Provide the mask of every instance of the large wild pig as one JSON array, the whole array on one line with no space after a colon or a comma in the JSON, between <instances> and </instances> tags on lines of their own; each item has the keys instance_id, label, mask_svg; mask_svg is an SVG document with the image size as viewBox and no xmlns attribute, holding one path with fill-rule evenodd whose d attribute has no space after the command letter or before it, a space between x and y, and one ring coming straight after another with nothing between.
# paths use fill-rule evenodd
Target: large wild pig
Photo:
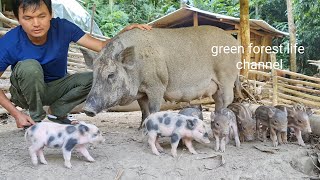
<instances>
[{"instance_id":1,"label":"large wild pig","mask_svg":"<svg viewBox=\"0 0 320 180\"><path fill-rule=\"evenodd\" d=\"M275 107L282 110L284 110L285 107L286 108L288 113L287 117L288 119L288 128L292 128L294 129L294 133L298 141L298 144L302 146L305 146L305 144L303 140L301 135L301 131L311 133L311 129L310 124L309 117L305 108L299 109L301 108L293 107L288 107L281 105L275 106Z\"/></svg>"},{"instance_id":2,"label":"large wild pig","mask_svg":"<svg viewBox=\"0 0 320 180\"><path fill-rule=\"evenodd\" d=\"M213 54L212 47L239 46L238 41L231 35L220 28L209 26L194 27L171 29L153 29L149 31L143 31L138 29L134 29L121 34L113 38L111 42L95 57L87 51L82 51L86 60L93 59L93 74L94 78L92 88L87 98L84 109L87 115L93 116L105 109L118 105L126 105L137 99L142 112L142 122L151 113L158 112L163 98L169 101L183 101L188 102L194 99L205 97L213 97L215 101L216 109L220 109L227 106L232 102L234 97L233 88L239 74L239 70L236 65L240 60L240 55L237 53L223 53Z\"/></svg>"},{"instance_id":3,"label":"large wild pig","mask_svg":"<svg viewBox=\"0 0 320 180\"><path fill-rule=\"evenodd\" d=\"M285 107L283 112L282 110L281 110L271 106L264 106L262 105L257 108L255 112L256 124L257 136L260 140L259 131L260 133L260 122L262 126L263 136L264 143L267 139L267 130L271 131L270 132L270 137L273 143L273 146L277 148L278 144L287 143L287 138L286 140L287 134L287 126L288 122L287 115L287 111Z\"/></svg>"}]
</instances>

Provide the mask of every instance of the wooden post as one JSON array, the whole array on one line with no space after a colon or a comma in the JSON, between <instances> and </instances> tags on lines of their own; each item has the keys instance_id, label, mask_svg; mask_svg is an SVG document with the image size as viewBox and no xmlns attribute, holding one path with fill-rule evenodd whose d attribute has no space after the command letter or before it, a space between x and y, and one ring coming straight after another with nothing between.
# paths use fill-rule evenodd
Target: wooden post
<instances>
[{"instance_id":1,"label":"wooden post","mask_svg":"<svg viewBox=\"0 0 320 180\"><path fill-rule=\"evenodd\" d=\"M244 50L244 52L242 55L242 63L243 65L241 73L244 77L248 78L248 75L249 67L244 66L244 61L250 63L251 59L250 50L249 52L250 36L250 31L249 12L249 0L240 0L240 28L241 44Z\"/></svg>"},{"instance_id":2,"label":"wooden post","mask_svg":"<svg viewBox=\"0 0 320 180\"><path fill-rule=\"evenodd\" d=\"M198 12L194 12L193 15L193 23L196 28L199 24L198 23Z\"/></svg>"},{"instance_id":3,"label":"wooden post","mask_svg":"<svg viewBox=\"0 0 320 180\"><path fill-rule=\"evenodd\" d=\"M296 44L296 27L294 23L293 10L292 4L292 0L286 0L287 4L288 23L289 28L290 42L290 46L289 50L290 54L290 70L294 72L297 72L296 61L296 49L294 48Z\"/></svg>"},{"instance_id":4,"label":"wooden post","mask_svg":"<svg viewBox=\"0 0 320 180\"><path fill-rule=\"evenodd\" d=\"M276 70L277 69L273 68L271 70L272 76L271 74L273 85L273 89L272 104L274 106L276 106L278 102L278 90L277 77ZM270 54L271 58L271 62L273 65L276 61L276 57L275 53L271 53L273 54Z\"/></svg>"},{"instance_id":5,"label":"wooden post","mask_svg":"<svg viewBox=\"0 0 320 180\"><path fill-rule=\"evenodd\" d=\"M2 1L0 0L0 12L2 12ZM3 27L3 24L0 20L0 27Z\"/></svg>"},{"instance_id":6,"label":"wooden post","mask_svg":"<svg viewBox=\"0 0 320 180\"><path fill-rule=\"evenodd\" d=\"M94 16L96 9L96 4L93 4L92 10L91 23L90 31L90 35L92 35L94 26Z\"/></svg>"}]
</instances>

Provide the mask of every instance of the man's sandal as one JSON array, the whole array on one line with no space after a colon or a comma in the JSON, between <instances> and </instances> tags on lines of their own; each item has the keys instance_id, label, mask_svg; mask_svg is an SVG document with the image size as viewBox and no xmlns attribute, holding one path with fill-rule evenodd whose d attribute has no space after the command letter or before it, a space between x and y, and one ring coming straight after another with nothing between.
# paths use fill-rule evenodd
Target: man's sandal
<instances>
[{"instance_id":1,"label":"man's sandal","mask_svg":"<svg viewBox=\"0 0 320 180\"><path fill-rule=\"evenodd\" d=\"M55 122L61 124L69 124L74 125L79 123L78 120L75 119L72 115L68 115L63 117L59 117L52 115L48 114L50 115L47 115L47 117L50 121Z\"/></svg>"}]
</instances>

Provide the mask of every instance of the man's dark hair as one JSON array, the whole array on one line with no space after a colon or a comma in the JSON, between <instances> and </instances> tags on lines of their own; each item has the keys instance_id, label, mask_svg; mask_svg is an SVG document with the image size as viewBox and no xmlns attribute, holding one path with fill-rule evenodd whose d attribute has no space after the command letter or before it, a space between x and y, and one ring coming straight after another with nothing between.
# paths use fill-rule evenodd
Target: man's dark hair
<instances>
[{"instance_id":1,"label":"man's dark hair","mask_svg":"<svg viewBox=\"0 0 320 180\"><path fill-rule=\"evenodd\" d=\"M46 5L49 11L50 15L52 15L52 4L51 0L13 0L12 2L13 12L16 18L19 20L18 12L20 7L24 10L23 11L27 10L29 8L34 8L34 11L36 11L40 6L42 2Z\"/></svg>"}]
</instances>

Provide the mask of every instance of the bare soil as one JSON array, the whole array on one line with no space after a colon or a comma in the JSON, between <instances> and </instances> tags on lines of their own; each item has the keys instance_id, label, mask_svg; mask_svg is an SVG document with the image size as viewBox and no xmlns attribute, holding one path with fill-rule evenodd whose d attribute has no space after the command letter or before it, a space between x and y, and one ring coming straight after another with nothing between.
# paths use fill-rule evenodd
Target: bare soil
<instances>
[{"instance_id":1,"label":"bare soil","mask_svg":"<svg viewBox=\"0 0 320 180\"><path fill-rule=\"evenodd\" d=\"M29 156L26 143L24 139L24 131L16 128L15 123L12 117L0 121L0 179L69 179L188 179L289 179L309 179L308 177L316 175L314 171L308 174L301 173L307 168L315 169L312 164L307 165L305 162L311 159L308 154L312 154L314 150L310 145L303 147L299 146L295 143L291 143L273 148L270 141L263 143L258 141L242 143L240 148L236 148L233 140L228 144L225 153L214 152L214 140L208 145L204 145L194 142L195 149L200 153L197 155L192 155L183 147L178 147L178 158L173 158L170 153L170 142L169 138L162 138L161 143L165 150L165 154L158 156L153 154L147 142L147 137L142 136L142 132L137 130L140 122L141 113L137 112L119 113L110 112L98 114L96 117L88 117L84 114L76 114L75 118L97 125L103 133L106 140L104 143L96 145L88 145L90 154L95 158L96 162L92 163L86 162L84 158L74 152L71 159L72 169L68 169L63 166L63 157L60 149L53 149L45 148L45 156L49 165L43 165L33 166ZM209 112L204 112L205 121L209 126ZM265 149L270 152L263 152L256 148Z\"/></svg>"}]
</instances>

